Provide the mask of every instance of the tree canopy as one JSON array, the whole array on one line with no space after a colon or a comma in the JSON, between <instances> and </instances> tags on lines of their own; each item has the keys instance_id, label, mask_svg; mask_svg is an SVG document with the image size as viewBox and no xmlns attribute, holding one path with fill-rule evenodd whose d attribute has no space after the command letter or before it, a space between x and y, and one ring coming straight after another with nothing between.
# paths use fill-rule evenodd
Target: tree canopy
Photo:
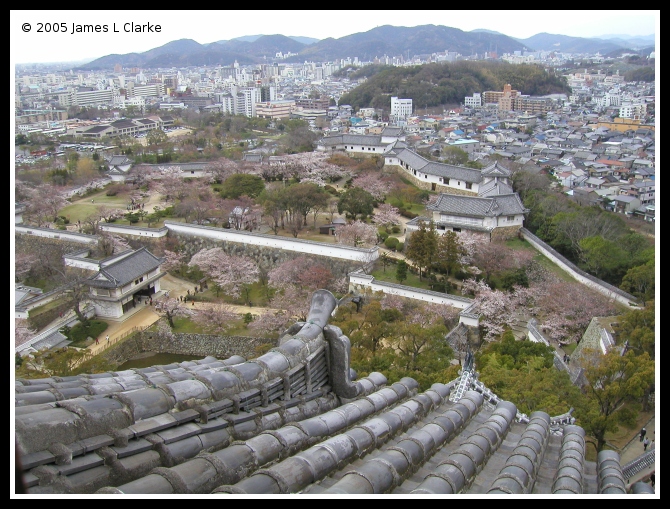
<instances>
[{"instance_id":1,"label":"tree canopy","mask_svg":"<svg viewBox=\"0 0 670 509\"><path fill-rule=\"evenodd\" d=\"M410 67L366 66L367 80L340 98L340 104L350 104L357 110L363 107L370 107L390 110L390 97L394 96L412 99L415 106L435 107L450 104L460 104L464 97L487 90L502 90L505 84L511 84L512 88L529 95L543 95L555 93L571 93L565 78L548 73L540 66L532 64L517 65L505 63L461 61L452 63L433 63Z\"/></svg>"}]
</instances>

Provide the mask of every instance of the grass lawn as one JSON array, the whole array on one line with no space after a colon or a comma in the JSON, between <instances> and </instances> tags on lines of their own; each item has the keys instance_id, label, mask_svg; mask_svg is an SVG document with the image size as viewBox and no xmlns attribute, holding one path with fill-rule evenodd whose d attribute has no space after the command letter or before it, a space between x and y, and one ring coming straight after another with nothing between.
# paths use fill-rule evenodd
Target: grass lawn
<instances>
[{"instance_id":1,"label":"grass lawn","mask_svg":"<svg viewBox=\"0 0 670 509\"><path fill-rule=\"evenodd\" d=\"M577 281L566 272L544 255L539 252L525 240L517 238L511 238L506 241L506 246L515 250L522 250L531 252L535 254L534 259L538 263L564 281L573 282Z\"/></svg>"},{"instance_id":2,"label":"grass lawn","mask_svg":"<svg viewBox=\"0 0 670 509\"><path fill-rule=\"evenodd\" d=\"M257 337L263 339L276 339L277 334L266 334L264 335L254 331L250 331L247 327L242 318L238 319L240 320L235 321L231 328L221 333L221 335L230 336ZM173 319L175 326L172 332L174 333L189 334L210 334L212 333L205 330L188 317L177 317Z\"/></svg>"},{"instance_id":3,"label":"grass lawn","mask_svg":"<svg viewBox=\"0 0 670 509\"><path fill-rule=\"evenodd\" d=\"M386 282L427 290L432 290L430 286L430 281L424 276L420 281L418 274L415 274L409 270L407 272L407 279L401 283L395 278L396 268L396 264L390 264L385 271L380 267L375 269L371 274L376 280Z\"/></svg>"},{"instance_id":4,"label":"grass lawn","mask_svg":"<svg viewBox=\"0 0 670 509\"><path fill-rule=\"evenodd\" d=\"M217 297L215 292L212 288L208 288L203 292L199 292L196 296L196 301L213 302L220 302L238 305L247 305L246 295L243 291L238 298L228 295L221 291ZM249 300L252 306L265 307L269 306L266 293L266 287L259 282L257 282L252 284L249 294Z\"/></svg>"}]
</instances>

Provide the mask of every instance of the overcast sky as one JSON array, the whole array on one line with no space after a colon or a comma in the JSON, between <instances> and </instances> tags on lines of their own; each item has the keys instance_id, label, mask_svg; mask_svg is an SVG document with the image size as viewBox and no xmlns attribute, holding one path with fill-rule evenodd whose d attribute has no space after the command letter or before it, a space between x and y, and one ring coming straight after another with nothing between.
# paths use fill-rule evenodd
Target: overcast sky
<instances>
[{"instance_id":1,"label":"overcast sky","mask_svg":"<svg viewBox=\"0 0 670 509\"><path fill-rule=\"evenodd\" d=\"M524 39L542 32L580 37L596 37L609 34L619 34L635 36L657 34L659 30L660 10L540 10L471 11L455 10L390 10L368 11L347 10L325 11L295 10L291 11L231 10L197 11L132 11L118 10L74 11L10 10L10 49L12 66L19 63L56 62L90 60L111 54L140 53L179 39L192 39L202 44L249 35L268 35L303 36L317 39L338 38L384 25L411 27L430 24L447 26L463 30L486 29L496 31L512 37ZM95 33L72 33L73 24L106 26L108 31ZM140 33L123 31L132 23L140 26L148 24L160 25L160 32ZM38 32L40 24L56 24L67 31Z\"/></svg>"}]
</instances>

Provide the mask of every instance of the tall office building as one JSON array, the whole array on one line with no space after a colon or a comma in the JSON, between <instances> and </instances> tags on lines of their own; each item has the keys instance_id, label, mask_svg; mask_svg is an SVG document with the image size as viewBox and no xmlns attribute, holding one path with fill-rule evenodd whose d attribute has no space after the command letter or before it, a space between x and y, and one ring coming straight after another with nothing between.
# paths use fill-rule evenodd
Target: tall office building
<instances>
[{"instance_id":1,"label":"tall office building","mask_svg":"<svg viewBox=\"0 0 670 509\"><path fill-rule=\"evenodd\" d=\"M391 97L391 117L392 121L403 120L412 114L412 99L400 99L397 97Z\"/></svg>"}]
</instances>

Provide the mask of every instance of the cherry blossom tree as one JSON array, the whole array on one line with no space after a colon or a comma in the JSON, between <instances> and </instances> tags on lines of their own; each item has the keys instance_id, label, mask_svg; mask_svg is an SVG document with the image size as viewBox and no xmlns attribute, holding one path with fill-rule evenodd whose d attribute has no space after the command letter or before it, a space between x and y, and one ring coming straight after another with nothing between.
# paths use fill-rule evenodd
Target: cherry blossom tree
<instances>
[{"instance_id":1,"label":"cherry blossom tree","mask_svg":"<svg viewBox=\"0 0 670 509\"><path fill-rule=\"evenodd\" d=\"M180 269L185 262L185 253L179 253L166 249L165 248L163 256L164 260L161 266L163 270L170 271L176 271Z\"/></svg>"},{"instance_id":2,"label":"cherry blossom tree","mask_svg":"<svg viewBox=\"0 0 670 509\"><path fill-rule=\"evenodd\" d=\"M182 176L181 175L181 168L174 166L168 167L159 167L160 175L161 173L158 189L165 197L165 202L174 202L177 200L181 200L188 195L188 189Z\"/></svg>"},{"instance_id":3,"label":"cherry blossom tree","mask_svg":"<svg viewBox=\"0 0 670 509\"><path fill-rule=\"evenodd\" d=\"M399 225L401 221L401 217L399 213L399 209L389 204L383 203L377 209L374 213L372 220L372 222L380 227L384 227L387 232L390 227L395 225Z\"/></svg>"},{"instance_id":4,"label":"cherry blossom tree","mask_svg":"<svg viewBox=\"0 0 670 509\"><path fill-rule=\"evenodd\" d=\"M176 317L190 317L194 315L194 312L188 308L177 298L161 298L156 304L155 308L158 313L165 317L171 329L175 328L174 319Z\"/></svg>"},{"instance_id":5,"label":"cherry blossom tree","mask_svg":"<svg viewBox=\"0 0 670 509\"><path fill-rule=\"evenodd\" d=\"M240 168L237 162L227 158L223 157L211 162L207 166L207 170L211 173L213 182L220 183L226 180L230 176L240 172Z\"/></svg>"},{"instance_id":6,"label":"cherry blossom tree","mask_svg":"<svg viewBox=\"0 0 670 509\"><path fill-rule=\"evenodd\" d=\"M294 286L307 290L310 293L318 289L328 288L334 279L332 272L326 267L316 262L305 256L301 256L292 260L288 260L268 272L268 284L275 288L282 290Z\"/></svg>"},{"instance_id":7,"label":"cherry blossom tree","mask_svg":"<svg viewBox=\"0 0 670 509\"><path fill-rule=\"evenodd\" d=\"M15 319L14 336L15 334L15 348L29 341L36 335L37 331L29 326L27 319Z\"/></svg>"},{"instance_id":8,"label":"cherry blossom tree","mask_svg":"<svg viewBox=\"0 0 670 509\"><path fill-rule=\"evenodd\" d=\"M536 287L541 292L537 298L537 306L541 311L541 315L538 320L541 331L557 342L566 343L578 342L590 323L593 317L618 315L617 307L605 296L577 282L560 281L557 277Z\"/></svg>"},{"instance_id":9,"label":"cherry blossom tree","mask_svg":"<svg viewBox=\"0 0 670 509\"><path fill-rule=\"evenodd\" d=\"M377 240L377 228L373 225L365 223L359 220L357 220L346 225L336 228L336 241L341 244L357 247L370 247L376 244Z\"/></svg>"},{"instance_id":10,"label":"cherry blossom tree","mask_svg":"<svg viewBox=\"0 0 670 509\"><path fill-rule=\"evenodd\" d=\"M97 208L97 215L105 222L110 223L117 219L122 217L125 213L124 211L118 208L111 207L104 205Z\"/></svg>"},{"instance_id":11,"label":"cherry blossom tree","mask_svg":"<svg viewBox=\"0 0 670 509\"><path fill-rule=\"evenodd\" d=\"M377 202L383 202L387 195L389 193L393 186L392 182L382 177L376 172L367 172L353 178L352 187L358 187L363 189L372 195Z\"/></svg>"},{"instance_id":12,"label":"cherry blossom tree","mask_svg":"<svg viewBox=\"0 0 670 509\"><path fill-rule=\"evenodd\" d=\"M291 325L295 323L295 319L286 311L283 310L279 311L265 311L260 314L251 322L247 326L248 329L262 334L268 334L280 332L287 329Z\"/></svg>"},{"instance_id":13,"label":"cherry blossom tree","mask_svg":"<svg viewBox=\"0 0 670 509\"><path fill-rule=\"evenodd\" d=\"M221 333L234 328L240 318L240 314L236 312L232 306L225 304L218 304L210 307L203 308L198 310L193 317L194 321L209 333Z\"/></svg>"},{"instance_id":14,"label":"cherry blossom tree","mask_svg":"<svg viewBox=\"0 0 670 509\"><path fill-rule=\"evenodd\" d=\"M123 252L131 248L127 240L118 235L103 231L98 236L98 250L105 256L110 256L115 253Z\"/></svg>"},{"instance_id":15,"label":"cherry blossom tree","mask_svg":"<svg viewBox=\"0 0 670 509\"><path fill-rule=\"evenodd\" d=\"M21 252L16 251L15 256L14 263L15 273L15 277L18 282L29 273L32 268L40 259L33 253Z\"/></svg>"},{"instance_id":16,"label":"cherry blossom tree","mask_svg":"<svg viewBox=\"0 0 670 509\"><path fill-rule=\"evenodd\" d=\"M304 152L283 156L285 163L283 170L283 175L293 177L301 180L305 179L323 185L329 182L333 182L343 178L348 178L352 175L351 171L328 162L329 157L326 153L318 152Z\"/></svg>"},{"instance_id":17,"label":"cherry blossom tree","mask_svg":"<svg viewBox=\"0 0 670 509\"><path fill-rule=\"evenodd\" d=\"M56 220L59 211L69 203L55 187L49 184L42 184L33 189L30 196L27 201L24 216L27 220L35 223L39 227L46 226L50 223Z\"/></svg>"},{"instance_id":18,"label":"cherry blossom tree","mask_svg":"<svg viewBox=\"0 0 670 509\"><path fill-rule=\"evenodd\" d=\"M249 258L244 256L232 256L225 253L221 248L216 247L214 248L201 250L193 256L188 264L190 266L197 266L212 279L212 281L233 297L238 298L243 290L250 285L257 281L259 276L259 270L257 264Z\"/></svg>"}]
</instances>

